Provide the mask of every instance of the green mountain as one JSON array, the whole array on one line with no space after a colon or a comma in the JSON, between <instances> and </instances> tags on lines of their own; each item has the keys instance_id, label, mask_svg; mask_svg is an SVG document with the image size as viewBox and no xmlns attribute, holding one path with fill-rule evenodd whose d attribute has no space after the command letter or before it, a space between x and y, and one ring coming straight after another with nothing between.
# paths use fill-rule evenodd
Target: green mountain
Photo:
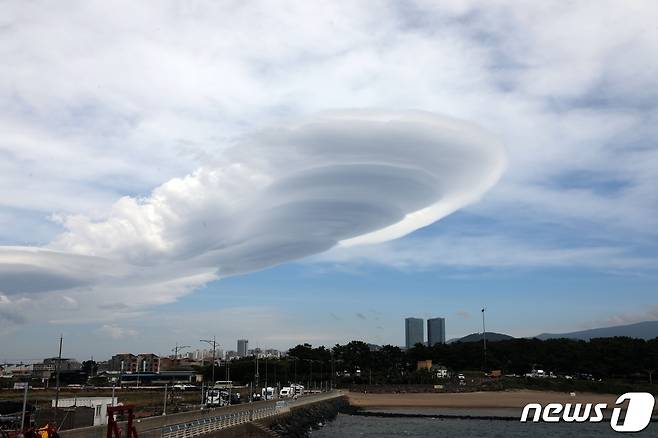
<instances>
[{"instance_id":1,"label":"green mountain","mask_svg":"<svg viewBox=\"0 0 658 438\"><path fill-rule=\"evenodd\" d=\"M492 332L486 332L486 342L493 342L514 339L514 337L504 334ZM482 342L482 333L474 333L457 339L451 340L450 342Z\"/></svg>"}]
</instances>

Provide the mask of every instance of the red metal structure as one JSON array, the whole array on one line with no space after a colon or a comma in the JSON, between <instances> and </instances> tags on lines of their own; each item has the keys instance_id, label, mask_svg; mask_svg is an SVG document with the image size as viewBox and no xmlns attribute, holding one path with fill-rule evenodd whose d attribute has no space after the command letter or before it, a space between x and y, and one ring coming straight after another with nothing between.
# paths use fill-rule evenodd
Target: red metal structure
<instances>
[{"instance_id":1,"label":"red metal structure","mask_svg":"<svg viewBox=\"0 0 658 438\"><path fill-rule=\"evenodd\" d=\"M134 415L133 411L135 407L134 405L123 405L119 406L107 406L108 425L106 438L121 438L121 431L119 428L118 423L115 417L115 413L127 413L127 426L126 428L127 434L125 438L139 438L135 427L133 423Z\"/></svg>"}]
</instances>

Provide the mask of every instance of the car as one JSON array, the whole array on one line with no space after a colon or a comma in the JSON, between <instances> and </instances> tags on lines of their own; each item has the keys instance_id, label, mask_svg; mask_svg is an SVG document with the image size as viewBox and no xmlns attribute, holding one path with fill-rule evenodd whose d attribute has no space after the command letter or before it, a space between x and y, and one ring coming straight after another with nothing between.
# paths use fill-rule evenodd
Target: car
<instances>
[{"instance_id":1,"label":"car","mask_svg":"<svg viewBox=\"0 0 658 438\"><path fill-rule=\"evenodd\" d=\"M194 385L190 384L184 384L181 383L173 385L172 389L183 390L189 390L196 389L198 388Z\"/></svg>"}]
</instances>

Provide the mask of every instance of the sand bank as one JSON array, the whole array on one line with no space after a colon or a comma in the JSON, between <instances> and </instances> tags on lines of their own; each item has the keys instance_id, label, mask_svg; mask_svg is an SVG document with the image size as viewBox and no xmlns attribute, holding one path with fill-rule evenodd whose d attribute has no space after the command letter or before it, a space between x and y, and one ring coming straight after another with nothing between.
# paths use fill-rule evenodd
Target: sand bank
<instances>
[{"instance_id":1,"label":"sand bank","mask_svg":"<svg viewBox=\"0 0 658 438\"><path fill-rule=\"evenodd\" d=\"M607 403L609 407L614 404L618 395L610 394L576 393L575 397L568 393L525 390L514 390L510 391L488 392L448 393L416 393L364 394L360 392L351 392L347 393L350 403L354 406L366 408L403 407L469 408L521 408L529 403L539 403L543 405L554 402L561 403Z\"/></svg>"}]
</instances>

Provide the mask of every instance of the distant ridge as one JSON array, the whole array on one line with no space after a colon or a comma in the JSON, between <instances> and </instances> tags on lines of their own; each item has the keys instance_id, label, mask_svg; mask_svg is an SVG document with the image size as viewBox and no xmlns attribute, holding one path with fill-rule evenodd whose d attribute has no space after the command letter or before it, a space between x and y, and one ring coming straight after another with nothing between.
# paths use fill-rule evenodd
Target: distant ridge
<instances>
[{"instance_id":1,"label":"distant ridge","mask_svg":"<svg viewBox=\"0 0 658 438\"><path fill-rule=\"evenodd\" d=\"M514 339L512 336L504 334L492 332L486 332L486 338L487 342L493 342ZM474 333L468 335L461 338L453 339L449 340L448 343L457 342L475 342L482 341L482 333Z\"/></svg>"},{"instance_id":2,"label":"distant ridge","mask_svg":"<svg viewBox=\"0 0 658 438\"><path fill-rule=\"evenodd\" d=\"M647 321L633 324L607 327L557 334L543 333L535 337L542 340L561 338L565 338L583 340L589 340L593 338L610 337L619 337L621 336L648 340L658 337L658 321Z\"/></svg>"}]
</instances>

